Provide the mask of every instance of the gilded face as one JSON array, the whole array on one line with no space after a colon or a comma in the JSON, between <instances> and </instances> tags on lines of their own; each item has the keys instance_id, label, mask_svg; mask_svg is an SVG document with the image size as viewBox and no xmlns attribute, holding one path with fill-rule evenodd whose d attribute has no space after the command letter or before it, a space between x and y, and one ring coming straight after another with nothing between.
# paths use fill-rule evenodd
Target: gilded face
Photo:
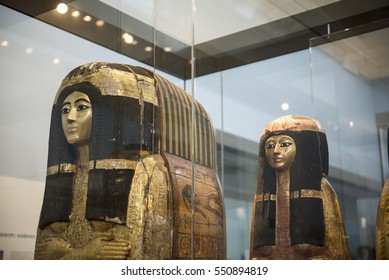
<instances>
[{"instance_id":1,"label":"gilded face","mask_svg":"<svg viewBox=\"0 0 389 280\"><path fill-rule=\"evenodd\" d=\"M62 127L66 138L69 144L78 145L87 144L92 124L92 108L89 97L84 93L76 91L68 96L63 103L61 112L62 114Z\"/></svg>"},{"instance_id":2,"label":"gilded face","mask_svg":"<svg viewBox=\"0 0 389 280\"><path fill-rule=\"evenodd\" d=\"M286 135L278 135L276 136L272 136L268 138L265 145L266 153L266 157L269 164L274 170L279 171L289 169L294 159L296 152L296 146L294 140L290 137Z\"/></svg>"}]
</instances>

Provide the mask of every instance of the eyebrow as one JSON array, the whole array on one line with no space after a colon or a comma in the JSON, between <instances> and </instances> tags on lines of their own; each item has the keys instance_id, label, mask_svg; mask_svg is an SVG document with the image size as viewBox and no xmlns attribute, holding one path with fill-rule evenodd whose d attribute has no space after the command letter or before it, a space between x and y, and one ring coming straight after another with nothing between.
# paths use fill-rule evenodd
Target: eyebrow
<instances>
[{"instance_id":1,"label":"eyebrow","mask_svg":"<svg viewBox=\"0 0 389 280\"><path fill-rule=\"evenodd\" d=\"M294 142L294 140L292 138L288 137L283 137L281 138L280 139L280 140L285 141L285 140Z\"/></svg>"},{"instance_id":2,"label":"eyebrow","mask_svg":"<svg viewBox=\"0 0 389 280\"><path fill-rule=\"evenodd\" d=\"M81 101L84 101L90 104L90 100L89 102L88 100L84 98L80 98L76 100L75 103L77 103Z\"/></svg>"},{"instance_id":3,"label":"eyebrow","mask_svg":"<svg viewBox=\"0 0 389 280\"><path fill-rule=\"evenodd\" d=\"M285 141L285 140L294 142L295 141L291 138L287 136L285 136L278 139L279 140L272 139L268 139L265 143L273 142L284 141Z\"/></svg>"},{"instance_id":4,"label":"eyebrow","mask_svg":"<svg viewBox=\"0 0 389 280\"><path fill-rule=\"evenodd\" d=\"M77 103L82 101L86 102L90 104L90 103L87 99L83 98L81 98L77 99L74 103ZM65 102L62 104L62 108L64 105L69 105L72 103L70 102Z\"/></svg>"}]
</instances>

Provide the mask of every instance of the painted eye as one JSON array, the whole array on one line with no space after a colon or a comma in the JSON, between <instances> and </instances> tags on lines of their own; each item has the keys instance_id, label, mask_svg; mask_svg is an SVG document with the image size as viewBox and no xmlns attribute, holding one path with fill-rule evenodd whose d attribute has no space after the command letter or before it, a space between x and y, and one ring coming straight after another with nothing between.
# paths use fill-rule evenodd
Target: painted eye
<instances>
[{"instance_id":1,"label":"painted eye","mask_svg":"<svg viewBox=\"0 0 389 280\"><path fill-rule=\"evenodd\" d=\"M89 108L87 105L81 104L77 106L77 111L80 111L85 110Z\"/></svg>"},{"instance_id":2,"label":"painted eye","mask_svg":"<svg viewBox=\"0 0 389 280\"><path fill-rule=\"evenodd\" d=\"M274 149L275 147L275 145L271 143L269 144L267 144L266 147L268 149Z\"/></svg>"},{"instance_id":3,"label":"painted eye","mask_svg":"<svg viewBox=\"0 0 389 280\"><path fill-rule=\"evenodd\" d=\"M290 142L283 142L283 144L282 142L280 146L283 147L287 147L293 144Z\"/></svg>"},{"instance_id":4,"label":"painted eye","mask_svg":"<svg viewBox=\"0 0 389 280\"><path fill-rule=\"evenodd\" d=\"M62 107L61 113L64 114L68 114L70 111L70 109L66 107L64 107L63 109Z\"/></svg>"}]
</instances>

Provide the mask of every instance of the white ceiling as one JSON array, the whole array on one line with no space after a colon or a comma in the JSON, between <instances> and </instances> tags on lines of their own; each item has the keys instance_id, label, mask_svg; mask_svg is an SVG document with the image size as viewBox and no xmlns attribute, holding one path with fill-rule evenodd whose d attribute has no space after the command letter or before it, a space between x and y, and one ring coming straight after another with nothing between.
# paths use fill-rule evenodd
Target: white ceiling
<instances>
[{"instance_id":1,"label":"white ceiling","mask_svg":"<svg viewBox=\"0 0 389 280\"><path fill-rule=\"evenodd\" d=\"M342 0L208 0L99 0L102 2L130 16L187 45L202 43L254 27L333 3ZM372 80L389 77L389 28L326 44L319 47L341 62L344 67L355 74L360 75L367 79ZM172 46L174 51L178 51L179 46ZM193 2L196 7L192 9ZM231 42L232 46L237 42ZM158 43L163 45L163 41Z\"/></svg>"},{"instance_id":2,"label":"white ceiling","mask_svg":"<svg viewBox=\"0 0 389 280\"><path fill-rule=\"evenodd\" d=\"M135 18L184 43L190 45L192 41L192 1L195 3L196 9L194 20L194 43L197 44L244 30L286 17L336 2L341 0L235 0L99 0L102 2Z\"/></svg>"},{"instance_id":3,"label":"white ceiling","mask_svg":"<svg viewBox=\"0 0 389 280\"><path fill-rule=\"evenodd\" d=\"M389 77L389 28L385 28L376 31L325 44L318 47L335 58L347 69L353 73L369 80L374 80Z\"/></svg>"}]
</instances>

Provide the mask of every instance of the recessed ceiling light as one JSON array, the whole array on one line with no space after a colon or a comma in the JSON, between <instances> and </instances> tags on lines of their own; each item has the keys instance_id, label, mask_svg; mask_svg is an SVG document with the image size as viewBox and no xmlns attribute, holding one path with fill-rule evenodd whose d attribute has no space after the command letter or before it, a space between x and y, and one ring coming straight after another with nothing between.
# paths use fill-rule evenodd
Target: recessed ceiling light
<instances>
[{"instance_id":1,"label":"recessed ceiling light","mask_svg":"<svg viewBox=\"0 0 389 280\"><path fill-rule=\"evenodd\" d=\"M33 49L31 48L26 48L25 52L28 54L29 54L33 53Z\"/></svg>"},{"instance_id":2,"label":"recessed ceiling light","mask_svg":"<svg viewBox=\"0 0 389 280\"><path fill-rule=\"evenodd\" d=\"M149 46L147 46L143 49L147 52L151 52L153 49L153 47Z\"/></svg>"},{"instance_id":3,"label":"recessed ceiling light","mask_svg":"<svg viewBox=\"0 0 389 280\"><path fill-rule=\"evenodd\" d=\"M101 27L106 23L102 20L97 20L96 23L97 26Z\"/></svg>"},{"instance_id":4,"label":"recessed ceiling light","mask_svg":"<svg viewBox=\"0 0 389 280\"><path fill-rule=\"evenodd\" d=\"M288 103L284 103L281 105L281 109L285 111L287 111L289 108L289 104Z\"/></svg>"},{"instance_id":5,"label":"recessed ceiling light","mask_svg":"<svg viewBox=\"0 0 389 280\"><path fill-rule=\"evenodd\" d=\"M10 44L9 43L8 41L2 41L1 44L1 46L6 47Z\"/></svg>"},{"instance_id":6,"label":"recessed ceiling light","mask_svg":"<svg viewBox=\"0 0 389 280\"><path fill-rule=\"evenodd\" d=\"M60 63L60 59L59 58L55 58L53 61L54 64L59 64Z\"/></svg>"},{"instance_id":7,"label":"recessed ceiling light","mask_svg":"<svg viewBox=\"0 0 389 280\"><path fill-rule=\"evenodd\" d=\"M77 11L74 11L70 14L74 17L76 17L80 16L80 12L76 10Z\"/></svg>"},{"instance_id":8,"label":"recessed ceiling light","mask_svg":"<svg viewBox=\"0 0 389 280\"><path fill-rule=\"evenodd\" d=\"M92 17L88 15L84 16L83 20L87 22L90 22L92 19Z\"/></svg>"},{"instance_id":9,"label":"recessed ceiling light","mask_svg":"<svg viewBox=\"0 0 389 280\"><path fill-rule=\"evenodd\" d=\"M165 47L164 50L166 52L171 52L172 50L172 48L170 47Z\"/></svg>"},{"instance_id":10,"label":"recessed ceiling light","mask_svg":"<svg viewBox=\"0 0 389 280\"><path fill-rule=\"evenodd\" d=\"M122 36L123 39L126 44L132 44L134 41L134 39L132 35L127 33L124 33Z\"/></svg>"},{"instance_id":11,"label":"recessed ceiling light","mask_svg":"<svg viewBox=\"0 0 389 280\"><path fill-rule=\"evenodd\" d=\"M58 4L56 9L58 13L63 14L64 14L68 11L68 7L65 3L61 3L59 4Z\"/></svg>"}]
</instances>

